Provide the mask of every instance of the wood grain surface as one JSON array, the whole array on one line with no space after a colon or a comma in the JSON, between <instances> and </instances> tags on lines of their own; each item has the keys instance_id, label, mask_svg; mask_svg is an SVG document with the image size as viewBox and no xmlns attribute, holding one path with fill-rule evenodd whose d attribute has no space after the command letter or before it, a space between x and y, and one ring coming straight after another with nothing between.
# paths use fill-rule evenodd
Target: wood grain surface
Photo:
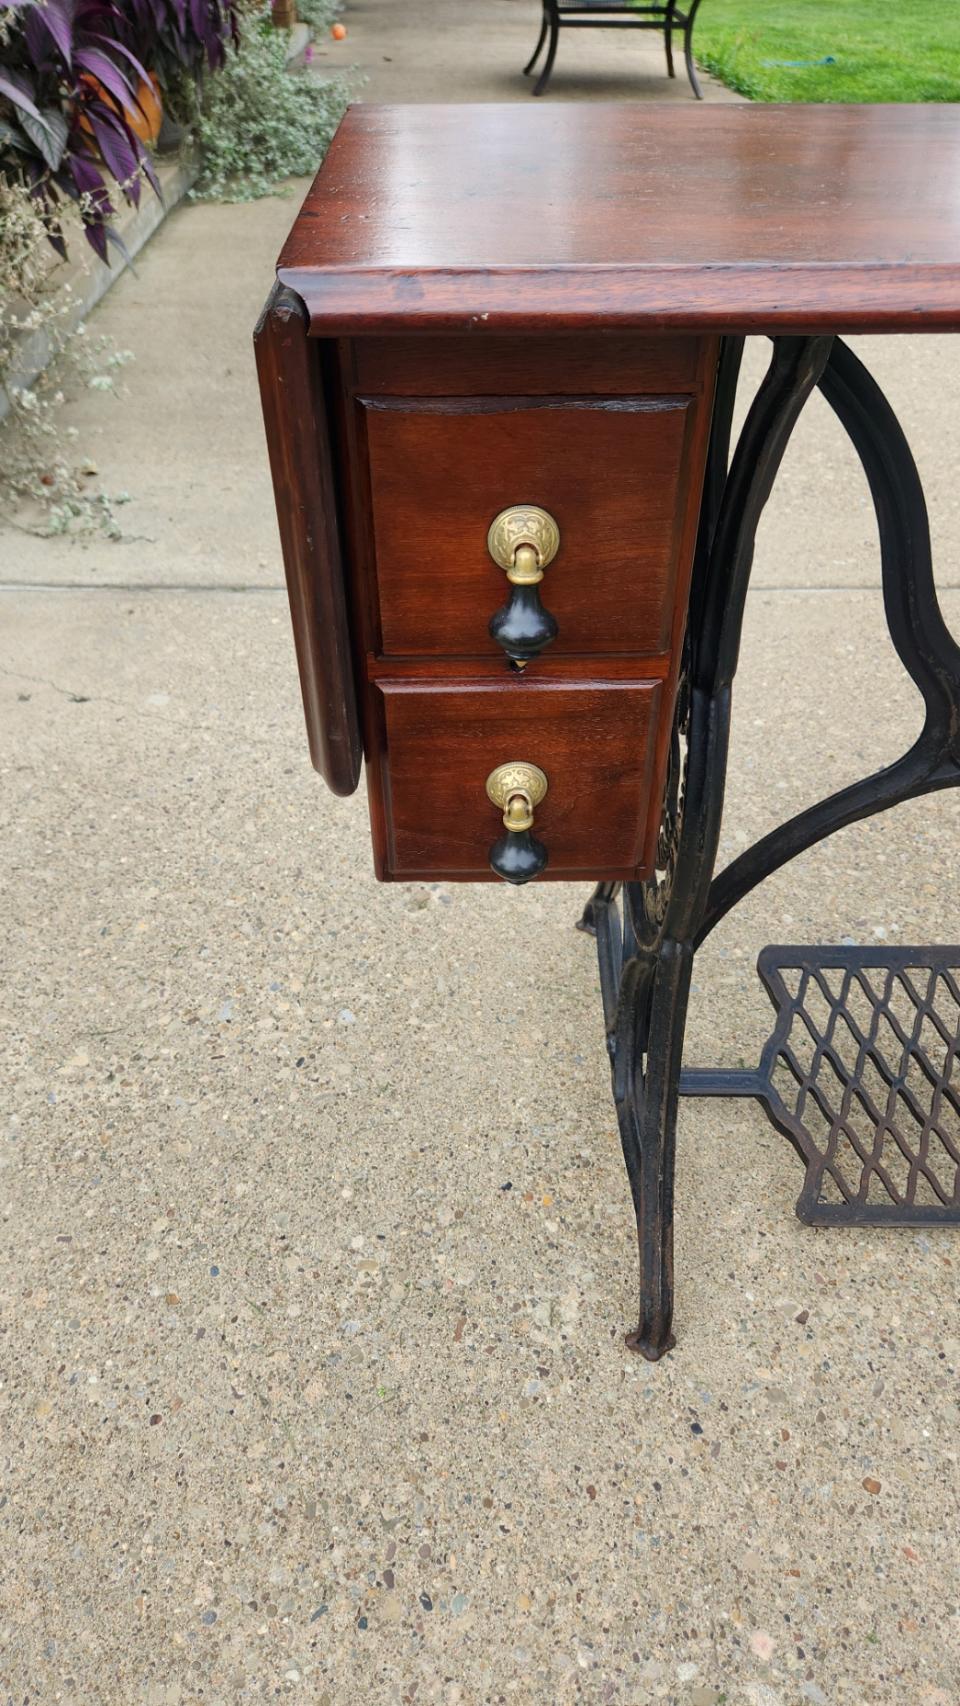
<instances>
[{"instance_id":1,"label":"wood grain surface","mask_svg":"<svg viewBox=\"0 0 960 1706\"><path fill-rule=\"evenodd\" d=\"M546 103L349 108L279 260L280 276L304 297L314 333L467 330L478 337L522 328L558 332L596 326L730 330L887 330L960 329L960 107L949 104L874 106L730 104L685 107Z\"/></svg>"}]
</instances>

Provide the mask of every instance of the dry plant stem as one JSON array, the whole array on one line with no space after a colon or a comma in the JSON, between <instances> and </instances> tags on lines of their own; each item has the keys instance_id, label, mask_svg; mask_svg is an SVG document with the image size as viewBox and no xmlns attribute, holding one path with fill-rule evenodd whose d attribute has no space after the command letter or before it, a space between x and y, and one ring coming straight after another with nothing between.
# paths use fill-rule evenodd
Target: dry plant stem
<instances>
[{"instance_id":1,"label":"dry plant stem","mask_svg":"<svg viewBox=\"0 0 960 1706\"><path fill-rule=\"evenodd\" d=\"M114 390L117 372L131 357L100 338L90 338L85 327L70 325L72 303L70 285L59 287L43 225L25 187L0 184L0 384L11 408L0 430L0 505L5 518L20 530L35 533L102 532L113 538L121 534L114 509L124 498L111 496L93 483L94 467L81 453L74 428L64 424L62 412L72 389ZM42 333L54 351L54 360L32 385L20 379L24 336Z\"/></svg>"}]
</instances>

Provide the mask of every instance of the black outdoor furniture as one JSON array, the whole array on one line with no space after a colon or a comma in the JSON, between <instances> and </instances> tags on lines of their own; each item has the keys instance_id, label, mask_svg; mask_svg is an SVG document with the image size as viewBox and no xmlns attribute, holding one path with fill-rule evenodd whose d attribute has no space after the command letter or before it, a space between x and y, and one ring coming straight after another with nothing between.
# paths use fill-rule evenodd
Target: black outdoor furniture
<instances>
[{"instance_id":1,"label":"black outdoor furniture","mask_svg":"<svg viewBox=\"0 0 960 1706\"><path fill-rule=\"evenodd\" d=\"M534 52L524 69L525 76L533 73L545 44L547 48L546 57L532 92L536 97L544 93L552 72L561 28L630 28L663 32L668 75L674 77L673 32L682 32L685 65L692 90L697 99L703 98L692 55L692 32L700 0L691 0L687 10L680 10L675 0L664 0L660 3L636 4L628 0L542 0L541 32Z\"/></svg>"}]
</instances>

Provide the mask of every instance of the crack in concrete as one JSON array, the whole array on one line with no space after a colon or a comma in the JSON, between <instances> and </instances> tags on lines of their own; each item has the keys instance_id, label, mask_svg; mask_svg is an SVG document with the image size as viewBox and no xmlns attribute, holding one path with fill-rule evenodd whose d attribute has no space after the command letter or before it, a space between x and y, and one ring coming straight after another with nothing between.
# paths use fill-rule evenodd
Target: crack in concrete
<instances>
[{"instance_id":1,"label":"crack in concrete","mask_svg":"<svg viewBox=\"0 0 960 1706\"><path fill-rule=\"evenodd\" d=\"M173 726L182 726L178 719L165 717L159 709L146 712L128 701L120 701L105 695L87 695L62 686L49 678L30 675L13 667L0 663L0 676L22 681L33 686L45 686L74 704L105 704L129 713L142 720L153 721L165 721Z\"/></svg>"}]
</instances>

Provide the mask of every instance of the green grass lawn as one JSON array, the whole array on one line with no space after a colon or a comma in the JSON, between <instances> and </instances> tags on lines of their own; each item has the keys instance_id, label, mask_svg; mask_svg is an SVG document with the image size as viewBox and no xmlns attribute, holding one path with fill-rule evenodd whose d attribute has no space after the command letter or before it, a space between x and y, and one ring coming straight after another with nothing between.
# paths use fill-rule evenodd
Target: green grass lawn
<instances>
[{"instance_id":1,"label":"green grass lawn","mask_svg":"<svg viewBox=\"0 0 960 1706\"><path fill-rule=\"evenodd\" d=\"M702 0L694 29L695 58L730 87L755 100L813 102L927 102L960 100L960 0Z\"/></svg>"}]
</instances>

